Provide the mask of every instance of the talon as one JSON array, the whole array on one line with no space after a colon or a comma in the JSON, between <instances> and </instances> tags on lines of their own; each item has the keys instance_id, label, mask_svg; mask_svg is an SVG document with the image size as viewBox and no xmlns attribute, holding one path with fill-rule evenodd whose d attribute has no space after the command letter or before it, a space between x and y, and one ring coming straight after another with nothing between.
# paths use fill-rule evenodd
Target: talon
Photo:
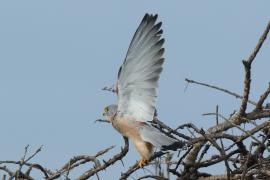
<instances>
[{"instance_id":1,"label":"talon","mask_svg":"<svg viewBox=\"0 0 270 180\"><path fill-rule=\"evenodd\" d=\"M142 168L147 164L147 160L145 159L141 159L138 164L139 169L140 168Z\"/></svg>"}]
</instances>

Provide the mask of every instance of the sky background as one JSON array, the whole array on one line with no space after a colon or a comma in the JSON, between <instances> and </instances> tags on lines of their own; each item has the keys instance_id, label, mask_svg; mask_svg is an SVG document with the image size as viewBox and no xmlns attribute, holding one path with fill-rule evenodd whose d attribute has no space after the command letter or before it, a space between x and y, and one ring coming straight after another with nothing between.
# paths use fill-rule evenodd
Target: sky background
<instances>
[{"instance_id":1,"label":"sky background","mask_svg":"<svg viewBox=\"0 0 270 180\"><path fill-rule=\"evenodd\" d=\"M213 117L202 117L202 113L213 112L218 104L220 108L220 112L227 116L239 107L239 100L225 94L203 87L189 85L185 92L186 83L183 79L188 78L216 85L241 94L243 86L243 67L241 61L249 56L270 18L270 1L248 1L244 0L234 1L182 1L176 0L168 1L144 0L130 1L107 1L103 0L89 1L84 0L80 1L63 0L55 1L29 1L0 1L0 135L1 139L0 150L0 160L18 160L22 157L25 146L29 144L31 152L43 145L42 152L32 160L52 169L58 169L73 156L82 154L93 155L98 151L112 145L117 145L109 156L119 151L124 142L121 137L109 124L94 123L95 119L102 118L102 111L105 106L116 102L116 97L112 93L100 90L105 86L115 84L118 69L123 61L129 44L134 33L145 13L159 13L158 20L163 22L165 55L166 60L161 77L157 106L160 119L172 127L176 127L181 124L191 122L200 127L208 128L216 123ZM252 76L251 99L256 101L266 88L269 81L270 55L270 39L265 42L253 65ZM116 163L117 170L112 167L99 174L105 179L116 178L140 157L131 145L130 151L124 159L125 167L122 167L121 162ZM213 168L207 172L217 173L217 169Z\"/></svg>"}]
</instances>

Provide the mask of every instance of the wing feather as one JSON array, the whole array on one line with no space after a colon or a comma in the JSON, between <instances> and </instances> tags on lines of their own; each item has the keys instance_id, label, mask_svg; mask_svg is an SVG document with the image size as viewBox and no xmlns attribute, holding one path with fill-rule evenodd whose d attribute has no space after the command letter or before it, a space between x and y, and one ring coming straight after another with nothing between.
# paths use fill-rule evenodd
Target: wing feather
<instances>
[{"instance_id":1,"label":"wing feather","mask_svg":"<svg viewBox=\"0 0 270 180\"><path fill-rule=\"evenodd\" d=\"M167 136L164 134L160 132L155 128L151 126L146 125L142 127L139 130L140 135L143 140L150 143L161 150L167 151L165 150L174 150L174 151L180 148L182 148L186 146L186 142L177 140Z\"/></svg>"},{"instance_id":2,"label":"wing feather","mask_svg":"<svg viewBox=\"0 0 270 180\"><path fill-rule=\"evenodd\" d=\"M127 114L133 116L136 120L145 122L146 121L152 121L154 115L155 109L156 100L159 76L162 71L162 66L164 62L164 58L162 57L164 52L164 48L162 48L165 40L161 38L162 32L161 28L162 22L156 23L157 15L152 15L146 14L143 19L135 33L132 40L130 45L125 59L122 65L119 70L118 75L117 89L118 97L118 112L123 114Z\"/></svg>"},{"instance_id":3,"label":"wing feather","mask_svg":"<svg viewBox=\"0 0 270 180\"><path fill-rule=\"evenodd\" d=\"M153 127L149 126L145 126L141 128L139 132L143 140L152 144L156 147L158 148L162 148L162 146L168 146L178 141L169 137L163 134Z\"/></svg>"}]
</instances>

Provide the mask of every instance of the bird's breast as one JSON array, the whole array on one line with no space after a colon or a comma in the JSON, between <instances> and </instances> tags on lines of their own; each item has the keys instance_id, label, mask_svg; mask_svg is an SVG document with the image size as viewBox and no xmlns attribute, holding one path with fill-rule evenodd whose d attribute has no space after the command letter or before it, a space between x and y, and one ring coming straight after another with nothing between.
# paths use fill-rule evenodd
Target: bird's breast
<instances>
[{"instance_id":1,"label":"bird's breast","mask_svg":"<svg viewBox=\"0 0 270 180\"><path fill-rule=\"evenodd\" d=\"M113 127L120 133L124 136L129 138L134 139L140 138L139 135L140 137L138 130L140 126L138 123L130 118L123 116L116 116L112 122Z\"/></svg>"},{"instance_id":2,"label":"bird's breast","mask_svg":"<svg viewBox=\"0 0 270 180\"><path fill-rule=\"evenodd\" d=\"M120 133L124 136L130 138L133 142L134 143L137 150L143 159L149 160L153 152L153 146L151 143L147 142L144 141L141 137L139 131L139 129L146 125L146 123L134 120L132 117L126 116L116 116L112 122L113 127Z\"/></svg>"}]
</instances>

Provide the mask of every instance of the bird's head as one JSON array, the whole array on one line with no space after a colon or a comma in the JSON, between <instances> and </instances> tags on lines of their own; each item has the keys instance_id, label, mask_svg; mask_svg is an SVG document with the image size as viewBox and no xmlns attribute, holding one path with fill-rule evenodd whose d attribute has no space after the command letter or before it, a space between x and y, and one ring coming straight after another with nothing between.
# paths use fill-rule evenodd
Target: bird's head
<instances>
[{"instance_id":1,"label":"bird's head","mask_svg":"<svg viewBox=\"0 0 270 180\"><path fill-rule=\"evenodd\" d=\"M103 116L110 121L112 121L112 119L115 115L117 112L117 105L113 104L105 107L103 112Z\"/></svg>"}]
</instances>

